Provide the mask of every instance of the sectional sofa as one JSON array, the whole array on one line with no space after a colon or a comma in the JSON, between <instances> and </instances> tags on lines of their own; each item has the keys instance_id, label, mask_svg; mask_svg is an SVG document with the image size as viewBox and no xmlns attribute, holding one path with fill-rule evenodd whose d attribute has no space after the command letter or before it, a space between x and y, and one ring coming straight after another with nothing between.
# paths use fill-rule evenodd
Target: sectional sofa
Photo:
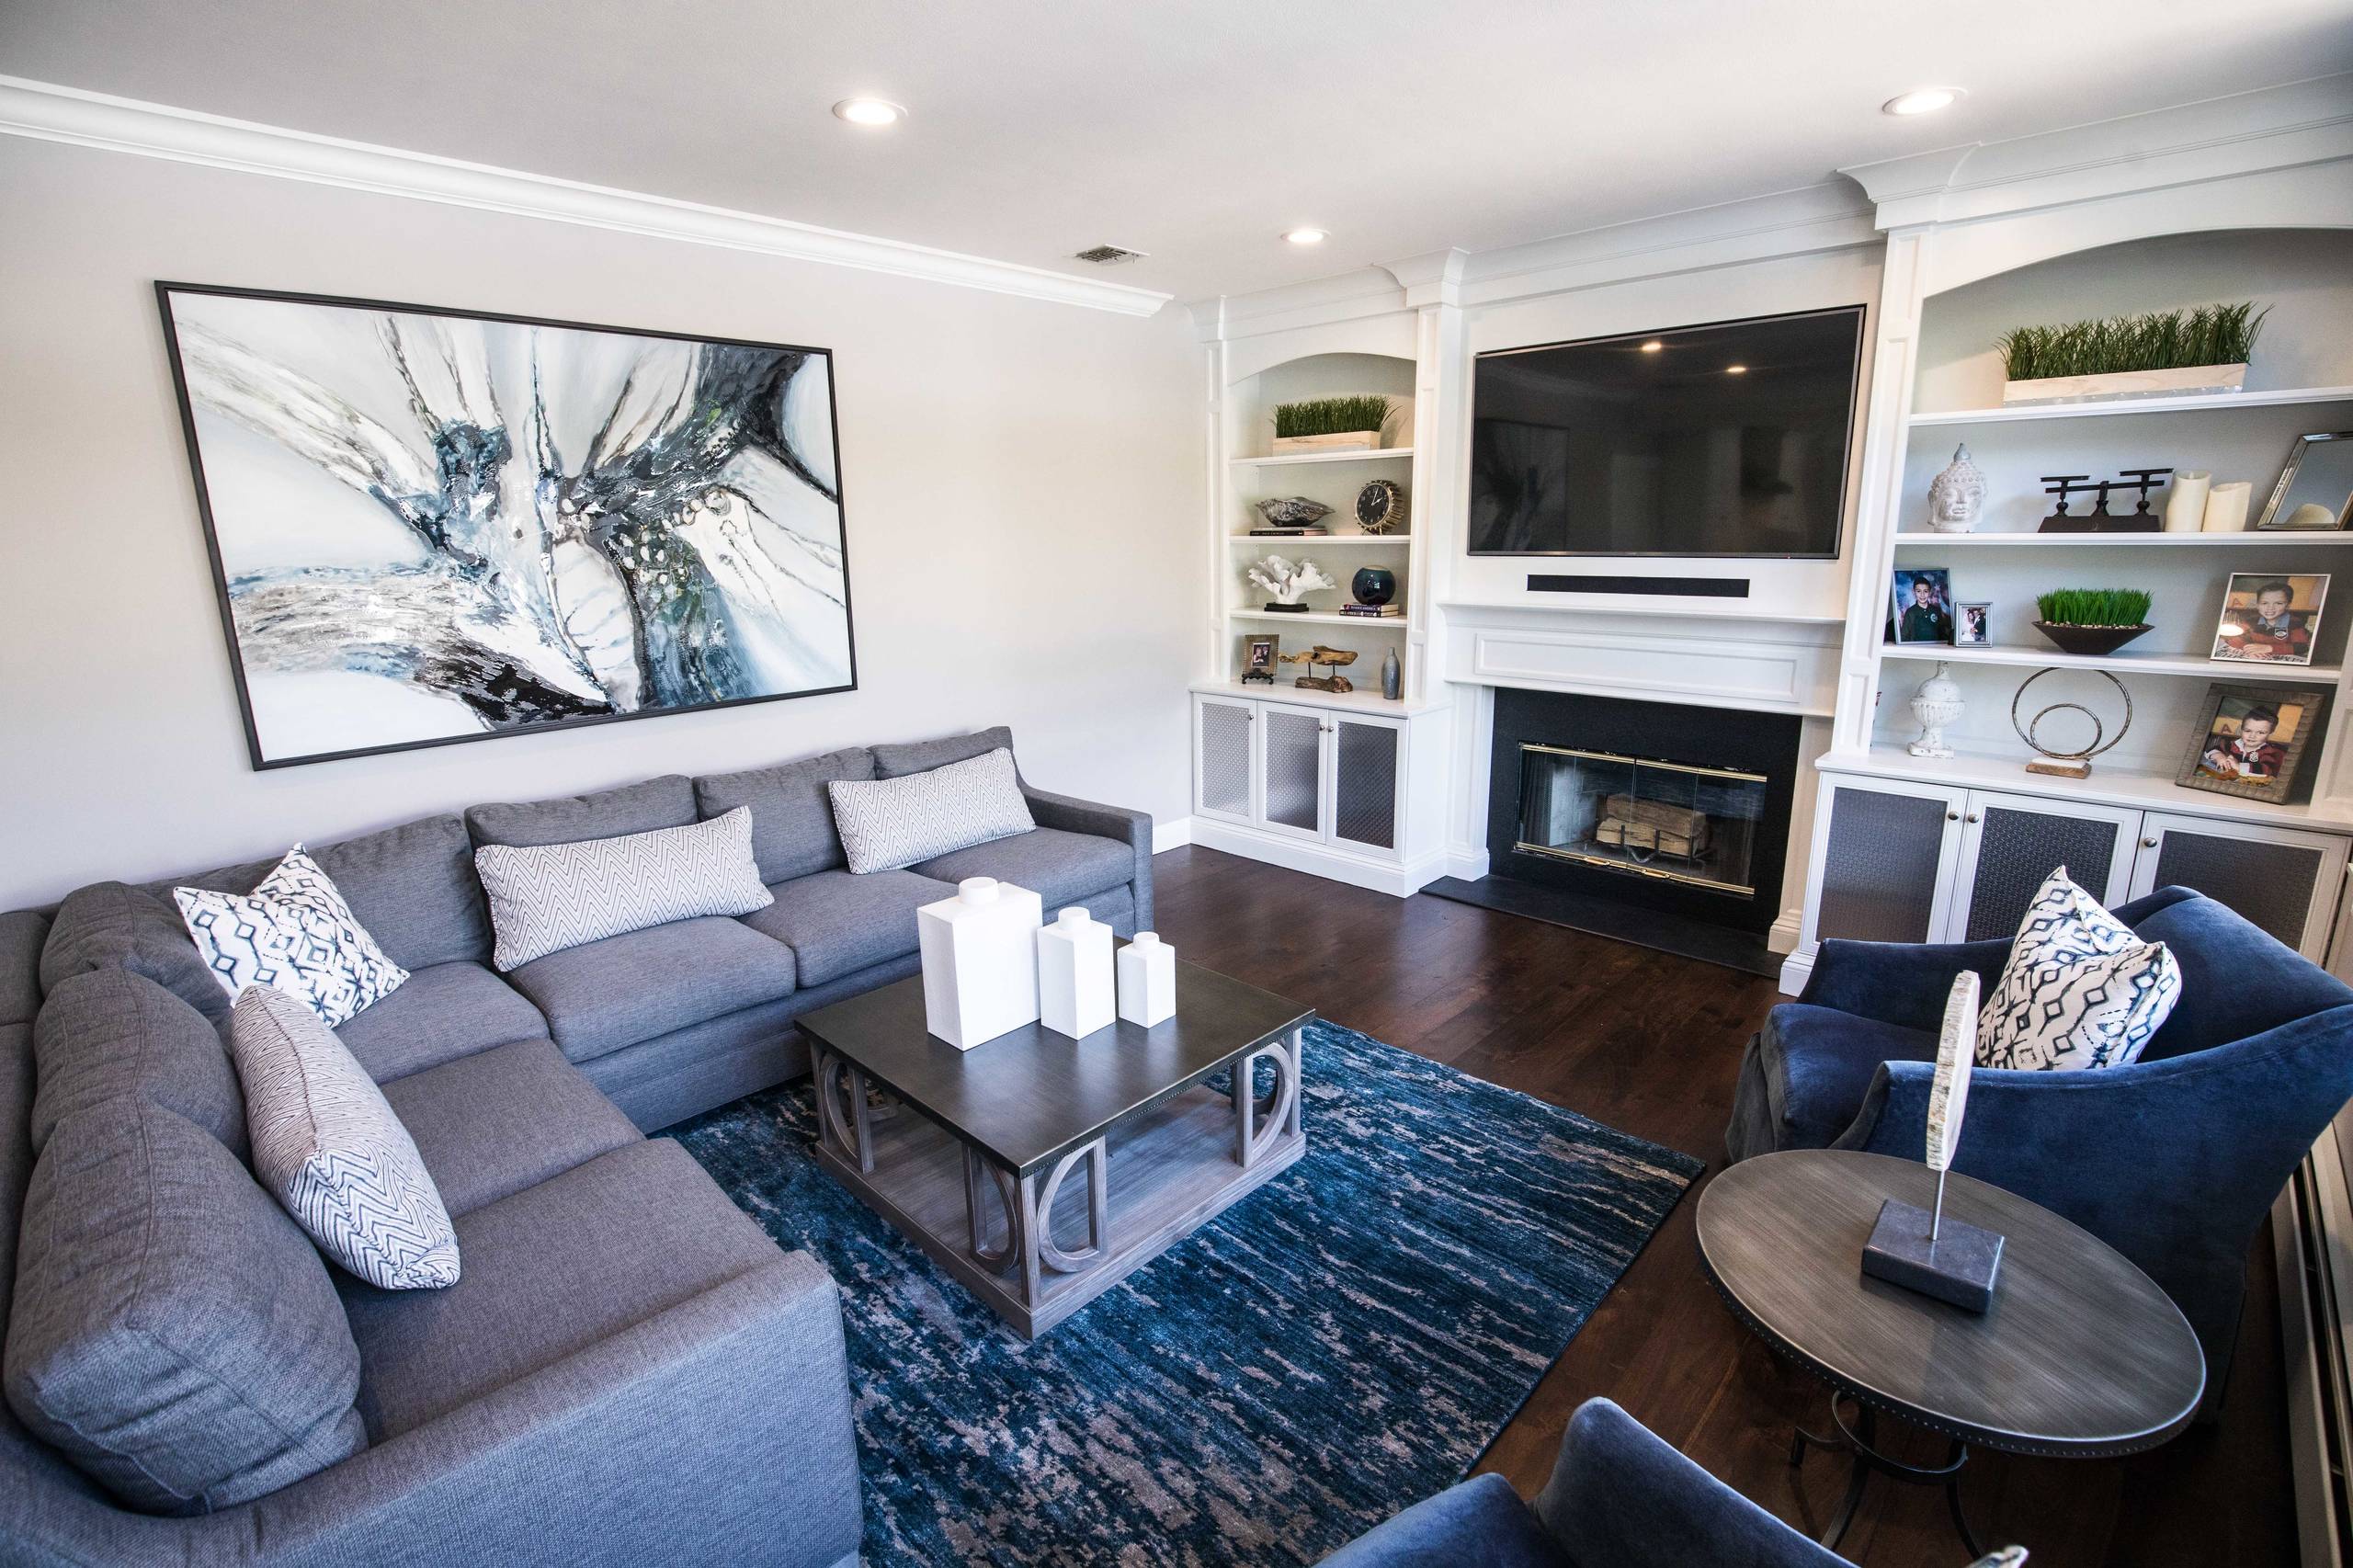
<instances>
[{"instance_id":1,"label":"sectional sofa","mask_svg":"<svg viewBox=\"0 0 2353 1568\"><path fill-rule=\"evenodd\" d=\"M166 1487L206 1459L157 1447L179 1403L208 1400L278 1445L297 1480L254 1476L198 1487L169 1515L131 1509L8 1409L0 1408L0 1560L12 1563L854 1562L859 1536L858 1481L836 1287L815 1259L780 1251L659 1128L806 1070L794 1017L915 970L915 910L974 874L1012 880L1131 933L1150 918L1150 818L1023 788L1037 828L904 869L851 876L834 832L824 783L915 773L1012 744L1004 729L921 744L872 746L722 777L667 777L573 799L480 806L311 850L409 982L338 1029L409 1130L458 1226L464 1278L447 1291L384 1292L332 1269L246 1170L242 1103L219 1036L229 1001L180 927L172 885L249 891L270 860L145 886L99 883L47 910L0 915L0 1341L9 1359L68 1365L104 1399L100 1458ZM499 975L472 852L478 845L567 843L676 825L750 806L756 859L776 902L745 919L689 919L555 953ZM103 1321L113 1336L61 1357ZM344 1455L320 1469L302 1460L321 1444Z\"/></svg>"}]
</instances>

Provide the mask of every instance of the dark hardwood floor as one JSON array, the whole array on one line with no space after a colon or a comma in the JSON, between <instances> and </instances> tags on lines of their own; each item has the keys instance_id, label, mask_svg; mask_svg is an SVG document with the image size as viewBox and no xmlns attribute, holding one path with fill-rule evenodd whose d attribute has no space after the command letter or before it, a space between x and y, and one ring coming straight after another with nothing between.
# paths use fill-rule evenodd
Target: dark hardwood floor
<instances>
[{"instance_id":1,"label":"dark hardwood floor","mask_svg":"<svg viewBox=\"0 0 2353 1568\"><path fill-rule=\"evenodd\" d=\"M1778 997L1772 982L1499 913L1425 896L1397 900L1195 846L1155 858L1155 926L1184 957L1309 1004L1335 1021L1707 1160L1717 1172L1741 1048ZM1731 1320L1699 1270L1692 1231L1695 1187L1481 1461L1531 1496L1546 1479L1566 1418L1586 1398L1607 1394L1731 1486L1810 1532L1829 1517L1843 1483L1843 1463L1817 1453L1800 1472L1784 1462L1793 1420L1820 1425L1824 1391L1808 1376L1782 1365ZM2233 1386L2221 1421L2130 1460L2069 1461L1981 1454L1972 1459L1964 1494L1984 1540L2029 1546L2035 1568L2229 1564L2262 1568L2296 1560L2273 1263L2268 1234L2256 1246ZM1963 1559L1937 1491L1875 1479L1842 1554L1873 1568L1955 1568ZM1943 1440L1917 1433L1919 1460L1940 1459Z\"/></svg>"}]
</instances>

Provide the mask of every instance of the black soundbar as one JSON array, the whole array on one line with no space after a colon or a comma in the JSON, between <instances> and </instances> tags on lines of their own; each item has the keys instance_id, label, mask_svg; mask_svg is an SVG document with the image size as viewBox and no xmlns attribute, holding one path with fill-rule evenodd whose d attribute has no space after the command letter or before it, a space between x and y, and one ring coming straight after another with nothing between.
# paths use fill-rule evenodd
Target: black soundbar
<instances>
[{"instance_id":1,"label":"black soundbar","mask_svg":"<svg viewBox=\"0 0 2353 1568\"><path fill-rule=\"evenodd\" d=\"M1607 594L1745 598L1749 596L1749 578L1668 577L1621 575L1572 575L1530 574L1526 582L1529 592Z\"/></svg>"}]
</instances>

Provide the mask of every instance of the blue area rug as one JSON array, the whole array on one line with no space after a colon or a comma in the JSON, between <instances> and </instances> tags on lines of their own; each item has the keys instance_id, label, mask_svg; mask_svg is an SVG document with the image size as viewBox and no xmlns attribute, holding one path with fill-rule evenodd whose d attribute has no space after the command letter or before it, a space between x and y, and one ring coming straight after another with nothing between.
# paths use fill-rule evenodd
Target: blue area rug
<instances>
[{"instance_id":1,"label":"blue area rug","mask_svg":"<svg viewBox=\"0 0 2353 1568\"><path fill-rule=\"evenodd\" d=\"M675 1129L678 1140L783 1246L814 1253L841 1282L865 1490L867 1564L1197 1564L1312 1562L1395 1511L1457 1481L1512 1415L1702 1168L1700 1162L1331 1024L1313 1024L1306 1040L1305 1157L1029 1346L814 1164L813 1111L805 1083L753 1096Z\"/></svg>"}]
</instances>

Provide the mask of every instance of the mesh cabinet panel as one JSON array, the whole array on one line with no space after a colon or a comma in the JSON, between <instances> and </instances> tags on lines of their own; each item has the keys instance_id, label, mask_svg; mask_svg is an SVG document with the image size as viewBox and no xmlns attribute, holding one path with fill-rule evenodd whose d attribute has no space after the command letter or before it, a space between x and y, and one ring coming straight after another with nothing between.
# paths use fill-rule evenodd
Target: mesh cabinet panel
<instances>
[{"instance_id":1,"label":"mesh cabinet panel","mask_svg":"<svg viewBox=\"0 0 2353 1568\"><path fill-rule=\"evenodd\" d=\"M2312 847L2188 831L2176 827L2164 832L2154 886L2185 885L2213 898L2291 948L2302 947L2312 899L2324 865L2323 852Z\"/></svg>"},{"instance_id":2,"label":"mesh cabinet panel","mask_svg":"<svg viewBox=\"0 0 2353 1568\"><path fill-rule=\"evenodd\" d=\"M1841 787L1834 790L1817 917L1819 937L1914 943L1928 940L1945 824L1946 804L1939 799Z\"/></svg>"},{"instance_id":3,"label":"mesh cabinet panel","mask_svg":"<svg viewBox=\"0 0 2353 1568\"><path fill-rule=\"evenodd\" d=\"M1323 721L1320 715L1264 709L1265 820L1268 823L1310 832L1319 830L1320 740Z\"/></svg>"},{"instance_id":4,"label":"mesh cabinet panel","mask_svg":"<svg viewBox=\"0 0 2353 1568\"><path fill-rule=\"evenodd\" d=\"M2030 902L2053 869L2065 865L2075 881L2106 903L2113 891L2104 886L2122 830L2115 823L1998 807L1984 810L1964 940L1973 941L2014 937Z\"/></svg>"},{"instance_id":5,"label":"mesh cabinet panel","mask_svg":"<svg viewBox=\"0 0 2353 1568\"><path fill-rule=\"evenodd\" d=\"M1199 742L1200 752L1200 805L1203 810L1230 814L1246 820L1250 812L1251 710L1245 706L1206 701L1199 706Z\"/></svg>"},{"instance_id":6,"label":"mesh cabinet panel","mask_svg":"<svg viewBox=\"0 0 2353 1568\"><path fill-rule=\"evenodd\" d=\"M1334 834L1336 838L1383 849L1395 849L1396 772L1399 733L1387 726L1350 722L1339 720L1336 741L1336 813Z\"/></svg>"}]
</instances>

